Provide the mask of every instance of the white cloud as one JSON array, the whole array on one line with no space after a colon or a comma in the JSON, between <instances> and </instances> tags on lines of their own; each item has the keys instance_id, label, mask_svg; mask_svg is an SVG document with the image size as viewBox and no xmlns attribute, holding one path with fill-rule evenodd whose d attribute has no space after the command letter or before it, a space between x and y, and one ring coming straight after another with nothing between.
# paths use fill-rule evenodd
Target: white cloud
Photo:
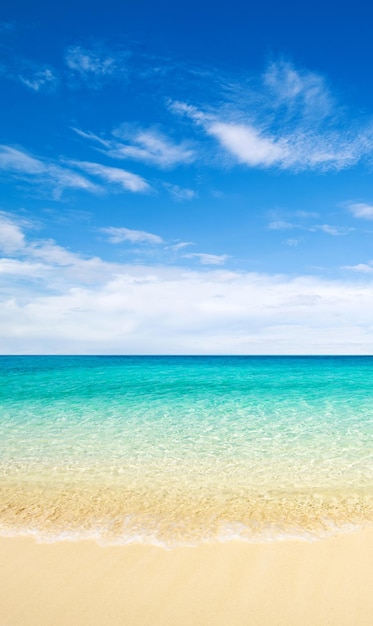
<instances>
[{"instance_id":1,"label":"white cloud","mask_svg":"<svg viewBox=\"0 0 373 626\"><path fill-rule=\"evenodd\" d=\"M131 143L118 143L113 146L109 153L111 157L120 158L130 158L151 163L166 168L180 164L192 162L195 158L195 154L186 141L179 144L175 143L158 131L150 130L146 130L132 131L128 126L123 126L115 131L114 135L121 139L129 139Z\"/></svg>"},{"instance_id":2,"label":"white cloud","mask_svg":"<svg viewBox=\"0 0 373 626\"><path fill-rule=\"evenodd\" d=\"M368 204L359 202L357 203L348 203L347 206L348 210L352 213L354 217L363 219L368 220L373 220L373 205Z\"/></svg>"},{"instance_id":3,"label":"white cloud","mask_svg":"<svg viewBox=\"0 0 373 626\"><path fill-rule=\"evenodd\" d=\"M79 46L70 46L67 51L66 56L66 62L69 68L83 74L88 73L107 75L112 73L114 64L114 59L110 57L102 58L96 53L86 50Z\"/></svg>"},{"instance_id":4,"label":"white cloud","mask_svg":"<svg viewBox=\"0 0 373 626\"><path fill-rule=\"evenodd\" d=\"M107 140L103 139L97 135L89 131L84 131L78 128L72 127L71 128L72 130L81 137L98 143L106 148L110 148L110 140Z\"/></svg>"},{"instance_id":5,"label":"white cloud","mask_svg":"<svg viewBox=\"0 0 373 626\"><path fill-rule=\"evenodd\" d=\"M109 156L114 159L123 159L140 161L154 165L165 169L193 162L196 157L195 153L188 142L176 143L158 131L152 130L139 130L128 125L124 125L113 131L114 138L104 139L91 132L86 132L79 129L73 128L74 131L82 137L98 144L100 150Z\"/></svg>"},{"instance_id":6,"label":"white cloud","mask_svg":"<svg viewBox=\"0 0 373 626\"><path fill-rule=\"evenodd\" d=\"M135 230L122 227L108 227L102 228L99 231L109 235L108 240L112 243L116 244L126 242L136 243L159 244L163 244L163 239L159 236L154 234L139 230Z\"/></svg>"},{"instance_id":7,"label":"white cloud","mask_svg":"<svg viewBox=\"0 0 373 626\"><path fill-rule=\"evenodd\" d=\"M197 197L197 193L194 190L186 188L182 188L177 185L170 184L168 183L164 183L164 186L173 198L178 201L191 200Z\"/></svg>"},{"instance_id":8,"label":"white cloud","mask_svg":"<svg viewBox=\"0 0 373 626\"><path fill-rule=\"evenodd\" d=\"M287 276L226 271L219 268L191 270L186 268L108 263L97 257L87 258L66 249L51 240L28 241L22 235L22 226L14 220L15 229L11 233L15 258L1 258L2 291L0 302L0 349L3 354L21 353L170 354L371 354L373 350L373 335L372 330L373 290L369 272L361 281L329 280L308 276L291 277ZM13 221L9 215L5 219L8 225Z\"/></svg>"},{"instance_id":9,"label":"white cloud","mask_svg":"<svg viewBox=\"0 0 373 626\"><path fill-rule=\"evenodd\" d=\"M264 83L269 89L271 98L275 98L279 106L285 104L290 107L294 108L296 106L301 107L306 114L319 119L326 116L331 113L334 102L326 83L324 77L317 73L295 68L293 64L283 60L271 63L264 74Z\"/></svg>"},{"instance_id":10,"label":"white cloud","mask_svg":"<svg viewBox=\"0 0 373 626\"><path fill-rule=\"evenodd\" d=\"M150 186L145 180L145 179L138 175L119 168L107 166L97 163L81 161L70 161L71 164L85 171L94 176L96 176L110 183L116 184L126 190L134 192L144 192L150 190Z\"/></svg>"},{"instance_id":11,"label":"white cloud","mask_svg":"<svg viewBox=\"0 0 373 626\"><path fill-rule=\"evenodd\" d=\"M373 149L373 122L359 122L344 108L338 106L322 76L314 72L296 68L288 62L280 61L270 65L260 80L243 80L241 84L233 79L223 81L218 105L208 104L198 107L179 101L169 103L170 110L179 115L186 116L208 135L215 138L224 151L216 155L215 160L224 161L224 152L231 157L232 161L252 167L278 168L288 170L340 170L351 166L364 159L370 159Z\"/></svg>"},{"instance_id":12,"label":"white cloud","mask_svg":"<svg viewBox=\"0 0 373 626\"><path fill-rule=\"evenodd\" d=\"M6 254L11 254L20 250L25 246L25 236L19 224L18 224L6 214L0 211L0 251Z\"/></svg>"},{"instance_id":13,"label":"white cloud","mask_svg":"<svg viewBox=\"0 0 373 626\"><path fill-rule=\"evenodd\" d=\"M48 294L37 288L30 295L13 286L12 297L3 297L0 309L0 345L3 353L58 353L177 354L224 353L237 354L372 353L371 312L373 305L372 284L360 285L301 277L294 279L277 276L232 273L217 271L209 272L123 267L92 285L61 284L55 279L56 267L44 276L45 283L60 291ZM33 270L26 261L25 274Z\"/></svg>"},{"instance_id":14,"label":"white cloud","mask_svg":"<svg viewBox=\"0 0 373 626\"><path fill-rule=\"evenodd\" d=\"M127 73L126 61L128 56L127 52L119 51L109 51L102 47L98 46L88 49L77 45L71 46L66 50L65 61L70 71L84 82L86 86L95 89L101 87L103 81L109 79L124 78Z\"/></svg>"},{"instance_id":15,"label":"white cloud","mask_svg":"<svg viewBox=\"0 0 373 626\"><path fill-rule=\"evenodd\" d=\"M217 138L224 148L234 155L239 162L252 166L270 166L281 162L286 158L288 151L286 145L282 145L271 138L261 136L260 132L253 127L247 125L219 122L215 122L207 127L207 132Z\"/></svg>"},{"instance_id":16,"label":"white cloud","mask_svg":"<svg viewBox=\"0 0 373 626\"><path fill-rule=\"evenodd\" d=\"M169 100L168 105L169 109L174 113L188 117L193 120L197 123L204 124L208 121L214 119L214 117L199 110L194 106L180 101L175 101Z\"/></svg>"},{"instance_id":17,"label":"white cloud","mask_svg":"<svg viewBox=\"0 0 373 626\"><path fill-rule=\"evenodd\" d=\"M185 242L181 241L181 242L176 243L169 246L168 245L168 249L176 251L180 250L186 247L188 247L192 245L196 245L192 242Z\"/></svg>"},{"instance_id":18,"label":"white cloud","mask_svg":"<svg viewBox=\"0 0 373 626\"><path fill-rule=\"evenodd\" d=\"M103 191L102 187L91 181L82 175L67 168L66 168L49 164L47 168L45 182L54 186L55 190L55 197L59 197L62 192L65 188L70 188L79 189L94 193L100 193Z\"/></svg>"},{"instance_id":19,"label":"white cloud","mask_svg":"<svg viewBox=\"0 0 373 626\"><path fill-rule=\"evenodd\" d=\"M0 145L0 168L6 171L29 174L41 174L46 172L47 167L43 162L35 158L20 150L4 145Z\"/></svg>"},{"instance_id":20,"label":"white cloud","mask_svg":"<svg viewBox=\"0 0 373 626\"><path fill-rule=\"evenodd\" d=\"M183 258L194 259L199 260L201 264L206 265L223 265L229 257L229 256L225 254L221 255L210 254L206 253L190 253L183 255Z\"/></svg>"},{"instance_id":21,"label":"white cloud","mask_svg":"<svg viewBox=\"0 0 373 626\"><path fill-rule=\"evenodd\" d=\"M44 89L51 90L55 89L58 79L53 69L49 68L42 68L44 69L39 69L27 75L21 74L19 78L21 82L32 90L37 92Z\"/></svg>"},{"instance_id":22,"label":"white cloud","mask_svg":"<svg viewBox=\"0 0 373 626\"><path fill-rule=\"evenodd\" d=\"M362 263L350 266L344 266L340 269L347 270L348 270L356 272L364 273L368 274L373 272L373 261L369 261L367 264Z\"/></svg>"},{"instance_id":23,"label":"white cloud","mask_svg":"<svg viewBox=\"0 0 373 626\"><path fill-rule=\"evenodd\" d=\"M352 165L371 152L373 148L373 135L371 131L349 137L347 133L341 135L335 131L319 132L307 131L301 128L284 130L273 130L265 132L252 123L248 124L220 121L205 124L206 132L216 138L224 149L234 157L237 162L245 164L250 167L270 167L274 166L284 169L303 170L307 169L340 170Z\"/></svg>"},{"instance_id":24,"label":"white cloud","mask_svg":"<svg viewBox=\"0 0 373 626\"><path fill-rule=\"evenodd\" d=\"M290 247L296 247L299 245L300 241L299 239L290 238L285 240L284 239L283 244L284 244Z\"/></svg>"},{"instance_id":25,"label":"white cloud","mask_svg":"<svg viewBox=\"0 0 373 626\"><path fill-rule=\"evenodd\" d=\"M326 224L322 224L320 225L316 225L314 226L314 230L319 230L333 236L341 236L345 235L354 230L353 228L349 227L334 226Z\"/></svg>"},{"instance_id":26,"label":"white cloud","mask_svg":"<svg viewBox=\"0 0 373 626\"><path fill-rule=\"evenodd\" d=\"M354 230L352 227L337 226L333 225L325 224L315 224L311 225L295 224L290 222L279 220L274 220L267 225L270 230L285 230L296 229L311 232L320 232L320 231L333 236L343 236Z\"/></svg>"},{"instance_id":27,"label":"white cloud","mask_svg":"<svg viewBox=\"0 0 373 626\"><path fill-rule=\"evenodd\" d=\"M69 251L65 248L58 245L52 240L44 240L31 243L28 245L25 251L27 255L32 258L36 258L46 262L47 264L61 266L72 266L81 261L82 257Z\"/></svg>"},{"instance_id":28,"label":"white cloud","mask_svg":"<svg viewBox=\"0 0 373 626\"><path fill-rule=\"evenodd\" d=\"M41 277L45 278L47 269L44 264L9 258L0 258L0 274L3 280L10 276L11 280L19 277L24 279L27 278L31 280L37 279Z\"/></svg>"},{"instance_id":29,"label":"white cloud","mask_svg":"<svg viewBox=\"0 0 373 626\"><path fill-rule=\"evenodd\" d=\"M0 169L5 171L16 177L26 181L33 185L44 186L51 187L54 191L54 196L59 197L65 188L70 188L81 189L96 193L101 191L100 187L78 173L72 170L50 162L46 160L42 160L34 157L21 150L5 145L0 145Z\"/></svg>"},{"instance_id":30,"label":"white cloud","mask_svg":"<svg viewBox=\"0 0 373 626\"><path fill-rule=\"evenodd\" d=\"M297 226L289 222L288 222L281 220L277 220L273 221L268 224L268 228L271 230L279 230L292 229L297 227Z\"/></svg>"},{"instance_id":31,"label":"white cloud","mask_svg":"<svg viewBox=\"0 0 373 626\"><path fill-rule=\"evenodd\" d=\"M34 228L34 224L24 219L20 219L9 213L0 213L0 251L8 257L0 258L2 276L9 274L31 279L44 279L53 293L59 286L68 284L72 281L81 281L85 284L100 283L104 275L106 279L108 274L115 273L120 266L113 263L107 263L96 257L86 257L78 253L73 252L59 245L53 239L44 239L28 240L25 235L25 230ZM48 283L50 276L54 276L52 282Z\"/></svg>"},{"instance_id":32,"label":"white cloud","mask_svg":"<svg viewBox=\"0 0 373 626\"><path fill-rule=\"evenodd\" d=\"M53 66L36 62L29 58L25 58L17 54L14 49L9 48L5 51L4 46L2 50L3 54L2 64L0 62L0 73L7 78L23 85L35 92L54 92L58 85L60 80L59 74Z\"/></svg>"},{"instance_id":33,"label":"white cloud","mask_svg":"<svg viewBox=\"0 0 373 626\"><path fill-rule=\"evenodd\" d=\"M0 145L0 169L9 172L13 175L35 185L35 183L53 188L55 198L59 197L65 188L72 188L85 190L90 192L99 193L104 191L101 185L93 183L90 179L70 168L78 168L93 176L132 192L145 192L150 190L149 184L140 176L122 169L106 166L101 164L82 161L64 161L71 167L66 167L33 157L24 151L5 145Z\"/></svg>"}]
</instances>

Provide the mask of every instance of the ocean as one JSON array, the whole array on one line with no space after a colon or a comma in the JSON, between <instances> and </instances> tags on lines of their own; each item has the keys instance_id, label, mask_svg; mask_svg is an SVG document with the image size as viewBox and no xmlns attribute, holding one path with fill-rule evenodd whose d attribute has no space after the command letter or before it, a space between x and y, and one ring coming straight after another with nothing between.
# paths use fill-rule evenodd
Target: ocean
<instances>
[{"instance_id":1,"label":"ocean","mask_svg":"<svg viewBox=\"0 0 373 626\"><path fill-rule=\"evenodd\" d=\"M0 356L0 535L31 535L42 541L90 538L105 544L143 542L168 547L226 540L269 541L293 537L310 540L367 526L373 521L373 357L153 356Z\"/></svg>"}]
</instances>

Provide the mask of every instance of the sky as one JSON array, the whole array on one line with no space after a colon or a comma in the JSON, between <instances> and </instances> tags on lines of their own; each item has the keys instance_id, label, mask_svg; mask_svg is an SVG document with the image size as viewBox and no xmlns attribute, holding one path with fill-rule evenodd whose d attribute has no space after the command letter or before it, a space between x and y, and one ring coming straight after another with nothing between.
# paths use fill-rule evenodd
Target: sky
<instances>
[{"instance_id":1,"label":"sky","mask_svg":"<svg viewBox=\"0 0 373 626\"><path fill-rule=\"evenodd\" d=\"M373 108L371 10L367 2L330 4L289 2L176 2L139 0L53 3L7 0L0 10L1 135L0 140L0 354L373 354Z\"/></svg>"}]
</instances>

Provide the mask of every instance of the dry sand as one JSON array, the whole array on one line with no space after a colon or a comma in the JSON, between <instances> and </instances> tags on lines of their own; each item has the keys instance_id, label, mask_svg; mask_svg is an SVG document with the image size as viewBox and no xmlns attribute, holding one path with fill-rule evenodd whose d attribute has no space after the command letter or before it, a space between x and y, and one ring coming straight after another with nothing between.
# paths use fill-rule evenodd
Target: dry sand
<instances>
[{"instance_id":1,"label":"dry sand","mask_svg":"<svg viewBox=\"0 0 373 626\"><path fill-rule=\"evenodd\" d=\"M135 545L112 547L101 547L89 541L40 544L25 538L0 538L0 626L235 626L241 625L260 626L373 626L373 528L310 543L290 540L263 544L251 544L236 542L203 545L195 548L177 548L169 551L154 547Z\"/></svg>"}]
</instances>

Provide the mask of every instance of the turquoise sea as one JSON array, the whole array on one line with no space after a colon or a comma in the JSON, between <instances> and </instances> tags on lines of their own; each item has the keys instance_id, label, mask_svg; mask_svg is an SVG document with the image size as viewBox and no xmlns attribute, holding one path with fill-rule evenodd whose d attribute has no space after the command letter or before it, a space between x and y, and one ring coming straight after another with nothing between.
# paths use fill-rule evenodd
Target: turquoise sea
<instances>
[{"instance_id":1,"label":"turquoise sea","mask_svg":"<svg viewBox=\"0 0 373 626\"><path fill-rule=\"evenodd\" d=\"M0 534L32 535L41 540L92 538L104 543L146 542L165 545L194 544L202 541L240 539L256 541L295 537L311 539L373 523L373 357L204 357L0 356Z\"/></svg>"}]
</instances>

